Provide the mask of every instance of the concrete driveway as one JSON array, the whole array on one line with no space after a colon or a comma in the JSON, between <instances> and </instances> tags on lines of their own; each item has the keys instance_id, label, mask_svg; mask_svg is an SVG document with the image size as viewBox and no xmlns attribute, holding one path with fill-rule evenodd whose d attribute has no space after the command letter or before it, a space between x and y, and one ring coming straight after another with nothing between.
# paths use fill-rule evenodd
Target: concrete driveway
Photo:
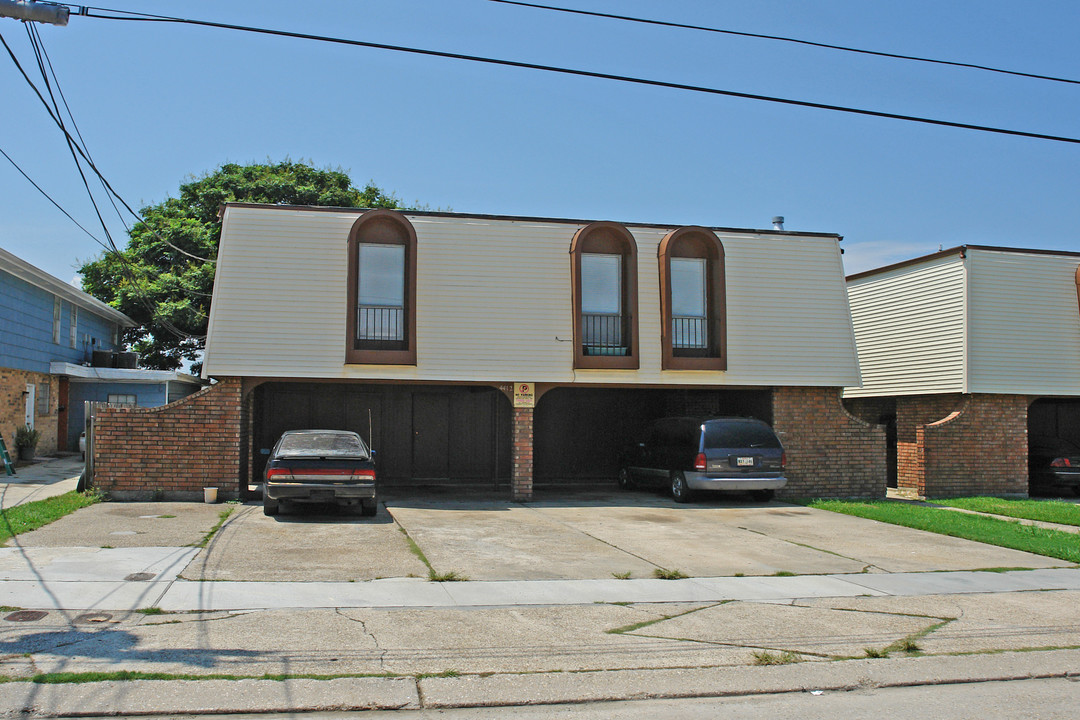
<instances>
[{"instance_id":1,"label":"concrete driveway","mask_svg":"<svg viewBox=\"0 0 1080 720\"><path fill-rule=\"evenodd\" d=\"M18 536L21 547L196 547L228 508L232 514L180 575L190 580L346 582L452 573L473 580L572 580L652 577L657 569L677 570L690 577L707 577L919 572L997 568L1039 568L1069 566L1054 559L795 505L710 497L684 506L651 492L563 493L559 500L518 503L483 495L455 498L399 494L385 498L376 517L368 518L331 507L298 507L276 517L265 517L257 504L228 506L193 503L107 503L87 508L36 531Z\"/></svg>"},{"instance_id":2,"label":"concrete driveway","mask_svg":"<svg viewBox=\"0 0 1080 720\"><path fill-rule=\"evenodd\" d=\"M607 578L628 573L634 578L652 577L656 569L678 570L692 577L751 575L942 571L1011 567L1038 568L1069 565L1055 559L795 505L708 498L685 505L675 504L671 499L647 492L570 494L558 500L523 503L494 500L430 500L401 496L385 502L394 519L423 550L436 572L454 571L476 580L572 579Z\"/></svg>"}]
</instances>

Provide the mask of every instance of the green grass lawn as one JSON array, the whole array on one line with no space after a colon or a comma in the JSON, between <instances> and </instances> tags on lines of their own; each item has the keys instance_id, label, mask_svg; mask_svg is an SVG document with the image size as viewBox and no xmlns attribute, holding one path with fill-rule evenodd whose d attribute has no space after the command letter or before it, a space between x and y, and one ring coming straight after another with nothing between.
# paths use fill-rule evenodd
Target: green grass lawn
<instances>
[{"instance_id":1,"label":"green grass lawn","mask_svg":"<svg viewBox=\"0 0 1080 720\"><path fill-rule=\"evenodd\" d=\"M971 497L929 501L934 504L1018 518L1062 524L1080 526L1080 505L1056 500L1024 500L987 497Z\"/></svg>"},{"instance_id":2,"label":"green grass lawn","mask_svg":"<svg viewBox=\"0 0 1080 720\"><path fill-rule=\"evenodd\" d=\"M809 507L832 511L995 545L1060 559L1080 564L1080 534L1025 525L1015 521L954 512L946 509L886 500L882 501L858 501L817 500L807 503Z\"/></svg>"},{"instance_id":3,"label":"green grass lawn","mask_svg":"<svg viewBox=\"0 0 1080 720\"><path fill-rule=\"evenodd\" d=\"M80 493L72 491L65 494L23 504L0 511L0 544L13 536L39 528L75 511L101 501L102 497L96 493Z\"/></svg>"}]
</instances>

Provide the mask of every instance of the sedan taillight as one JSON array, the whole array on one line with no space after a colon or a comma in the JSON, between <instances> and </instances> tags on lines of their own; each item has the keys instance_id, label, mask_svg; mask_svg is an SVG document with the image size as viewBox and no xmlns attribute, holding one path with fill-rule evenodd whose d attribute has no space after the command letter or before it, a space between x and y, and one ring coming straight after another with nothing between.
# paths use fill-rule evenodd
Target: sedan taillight
<instances>
[{"instance_id":1,"label":"sedan taillight","mask_svg":"<svg viewBox=\"0 0 1080 720\"><path fill-rule=\"evenodd\" d=\"M375 481L375 471L372 469L359 469L353 471L352 476L353 480L367 480L373 482Z\"/></svg>"},{"instance_id":2,"label":"sedan taillight","mask_svg":"<svg viewBox=\"0 0 1080 720\"><path fill-rule=\"evenodd\" d=\"M286 468L272 468L267 471L266 475L267 479L283 476L291 476L291 470Z\"/></svg>"},{"instance_id":3,"label":"sedan taillight","mask_svg":"<svg viewBox=\"0 0 1080 720\"><path fill-rule=\"evenodd\" d=\"M695 457L694 467L696 471L705 471L707 467L707 461L705 453L700 453Z\"/></svg>"}]
</instances>

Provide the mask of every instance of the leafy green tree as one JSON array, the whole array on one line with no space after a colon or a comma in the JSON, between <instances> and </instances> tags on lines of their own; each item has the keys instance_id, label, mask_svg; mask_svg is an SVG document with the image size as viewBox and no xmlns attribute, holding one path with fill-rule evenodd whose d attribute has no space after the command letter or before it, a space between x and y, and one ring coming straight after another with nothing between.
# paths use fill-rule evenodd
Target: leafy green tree
<instances>
[{"instance_id":1,"label":"leafy green tree","mask_svg":"<svg viewBox=\"0 0 1080 720\"><path fill-rule=\"evenodd\" d=\"M280 163L247 165L225 164L212 173L180 186L179 196L141 210L142 219L129 230L129 245L118 254L105 253L80 267L84 290L128 315L140 325L124 334L124 342L140 353L143 367L172 370L181 368L185 361L197 361L204 348L221 226L218 213L225 202L376 208L401 208L398 199L370 183L358 190L343 171L317 169L305 163L286 161ZM201 370L201 361L192 365L193 373Z\"/></svg>"}]
</instances>

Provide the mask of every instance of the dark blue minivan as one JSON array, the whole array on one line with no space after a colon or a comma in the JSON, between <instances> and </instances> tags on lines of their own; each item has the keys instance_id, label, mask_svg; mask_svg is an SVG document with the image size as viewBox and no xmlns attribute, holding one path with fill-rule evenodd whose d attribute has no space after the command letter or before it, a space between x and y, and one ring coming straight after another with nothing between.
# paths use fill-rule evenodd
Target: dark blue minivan
<instances>
[{"instance_id":1,"label":"dark blue minivan","mask_svg":"<svg viewBox=\"0 0 1080 720\"><path fill-rule=\"evenodd\" d=\"M768 424L752 418L728 417L709 418L693 417L674 417L657 420L650 425L641 441L630 447L623 459L619 476L619 485L624 488L638 485L668 488L676 502L687 502L695 491L718 490L749 491L756 500L769 500L787 481L784 472L786 458L781 442Z\"/></svg>"}]
</instances>

